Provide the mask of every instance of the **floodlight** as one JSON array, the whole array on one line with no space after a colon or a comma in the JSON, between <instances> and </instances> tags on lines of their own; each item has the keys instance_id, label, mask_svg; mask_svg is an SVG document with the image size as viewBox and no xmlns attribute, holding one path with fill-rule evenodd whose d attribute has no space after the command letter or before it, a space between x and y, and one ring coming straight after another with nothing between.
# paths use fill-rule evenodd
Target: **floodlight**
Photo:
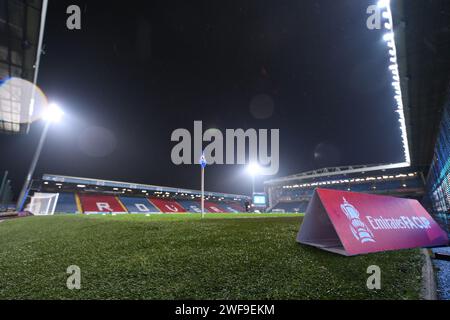
<instances>
[{"instance_id":1,"label":"floodlight","mask_svg":"<svg viewBox=\"0 0 450 320\"><path fill-rule=\"evenodd\" d=\"M56 104L55 103L51 103L44 111L42 115L42 117L45 121L54 122L59 122L61 119L64 113L60 107Z\"/></svg>"},{"instance_id":2,"label":"floodlight","mask_svg":"<svg viewBox=\"0 0 450 320\"><path fill-rule=\"evenodd\" d=\"M394 64L390 64L388 68L391 70L394 69L398 69L398 65L396 63Z\"/></svg>"},{"instance_id":3,"label":"floodlight","mask_svg":"<svg viewBox=\"0 0 450 320\"><path fill-rule=\"evenodd\" d=\"M250 163L247 168L248 173L253 176L259 175L257 174L260 173L261 169L259 165L256 163Z\"/></svg>"}]
</instances>

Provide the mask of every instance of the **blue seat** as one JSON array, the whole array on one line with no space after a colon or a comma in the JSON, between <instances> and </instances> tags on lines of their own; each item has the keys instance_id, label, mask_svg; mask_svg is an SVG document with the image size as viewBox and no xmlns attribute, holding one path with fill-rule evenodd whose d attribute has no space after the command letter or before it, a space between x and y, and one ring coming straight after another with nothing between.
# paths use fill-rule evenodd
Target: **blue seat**
<instances>
[{"instance_id":1,"label":"blue seat","mask_svg":"<svg viewBox=\"0 0 450 320\"><path fill-rule=\"evenodd\" d=\"M177 201L186 211L187 212L197 213L201 213L201 203L200 201L190 200L177 200ZM204 212L208 212L208 211L205 207Z\"/></svg>"},{"instance_id":2,"label":"blue seat","mask_svg":"<svg viewBox=\"0 0 450 320\"><path fill-rule=\"evenodd\" d=\"M122 203L127 209L128 213L159 213L160 211L153 204L149 202L147 198L143 197L126 197L120 196L119 198Z\"/></svg>"},{"instance_id":3,"label":"blue seat","mask_svg":"<svg viewBox=\"0 0 450 320\"><path fill-rule=\"evenodd\" d=\"M80 213L77 206L74 193L69 193L63 192L65 193L59 193L58 198L57 204L55 209L55 213Z\"/></svg>"}]
</instances>

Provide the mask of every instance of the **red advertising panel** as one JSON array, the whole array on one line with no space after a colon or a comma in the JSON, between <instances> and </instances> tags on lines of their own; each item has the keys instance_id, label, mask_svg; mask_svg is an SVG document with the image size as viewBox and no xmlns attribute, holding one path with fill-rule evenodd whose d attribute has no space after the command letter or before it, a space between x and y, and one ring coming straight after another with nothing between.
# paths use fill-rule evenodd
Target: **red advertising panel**
<instances>
[{"instance_id":1,"label":"red advertising panel","mask_svg":"<svg viewBox=\"0 0 450 320\"><path fill-rule=\"evenodd\" d=\"M150 202L154 204L161 212L170 213L183 213L187 211L179 204L175 201L171 200L160 199L154 198L149 198Z\"/></svg>"},{"instance_id":2,"label":"red advertising panel","mask_svg":"<svg viewBox=\"0 0 450 320\"><path fill-rule=\"evenodd\" d=\"M417 200L398 198L392 197L335 190L317 189L308 207L304 220L297 237L298 242L315 246L330 251L346 255L354 255L381 251L421 247L430 247L448 244L448 238L446 234L425 210Z\"/></svg>"},{"instance_id":3,"label":"red advertising panel","mask_svg":"<svg viewBox=\"0 0 450 320\"><path fill-rule=\"evenodd\" d=\"M220 208L218 204L213 202L205 201L204 204L205 208L211 213L222 213L226 212L221 207Z\"/></svg>"},{"instance_id":4,"label":"red advertising panel","mask_svg":"<svg viewBox=\"0 0 450 320\"><path fill-rule=\"evenodd\" d=\"M84 213L125 213L127 212L122 206L119 202L116 197L107 195L92 195L80 194L79 196Z\"/></svg>"}]
</instances>

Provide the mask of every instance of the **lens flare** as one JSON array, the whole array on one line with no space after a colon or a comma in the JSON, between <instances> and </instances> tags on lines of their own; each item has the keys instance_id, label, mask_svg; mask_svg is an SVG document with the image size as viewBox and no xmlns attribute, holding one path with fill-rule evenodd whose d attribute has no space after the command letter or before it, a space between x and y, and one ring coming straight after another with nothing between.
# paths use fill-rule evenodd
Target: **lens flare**
<instances>
[{"instance_id":1,"label":"lens flare","mask_svg":"<svg viewBox=\"0 0 450 320\"><path fill-rule=\"evenodd\" d=\"M13 125L30 124L35 121L41 119L44 112L49 106L48 100L45 94L39 87L28 81L23 79L13 77L3 81L0 87L0 121Z\"/></svg>"}]
</instances>

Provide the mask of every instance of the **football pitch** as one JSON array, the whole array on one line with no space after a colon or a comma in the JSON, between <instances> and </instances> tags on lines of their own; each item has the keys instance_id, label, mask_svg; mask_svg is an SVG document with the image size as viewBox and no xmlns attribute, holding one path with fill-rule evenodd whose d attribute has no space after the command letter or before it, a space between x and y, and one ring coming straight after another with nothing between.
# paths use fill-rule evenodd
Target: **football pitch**
<instances>
[{"instance_id":1,"label":"football pitch","mask_svg":"<svg viewBox=\"0 0 450 320\"><path fill-rule=\"evenodd\" d=\"M30 217L0 222L0 299L416 299L420 298L422 257L418 249L379 253L353 257L344 257L296 243L295 238L302 220L301 214L209 214L202 220L199 214L165 214L148 216L127 214L114 216L90 215L58 215L47 217ZM381 290L369 290L366 285L369 275L366 271L371 264L381 267ZM70 265L77 265L81 271L81 289L68 290L66 283L70 275L66 271Z\"/></svg>"}]
</instances>

